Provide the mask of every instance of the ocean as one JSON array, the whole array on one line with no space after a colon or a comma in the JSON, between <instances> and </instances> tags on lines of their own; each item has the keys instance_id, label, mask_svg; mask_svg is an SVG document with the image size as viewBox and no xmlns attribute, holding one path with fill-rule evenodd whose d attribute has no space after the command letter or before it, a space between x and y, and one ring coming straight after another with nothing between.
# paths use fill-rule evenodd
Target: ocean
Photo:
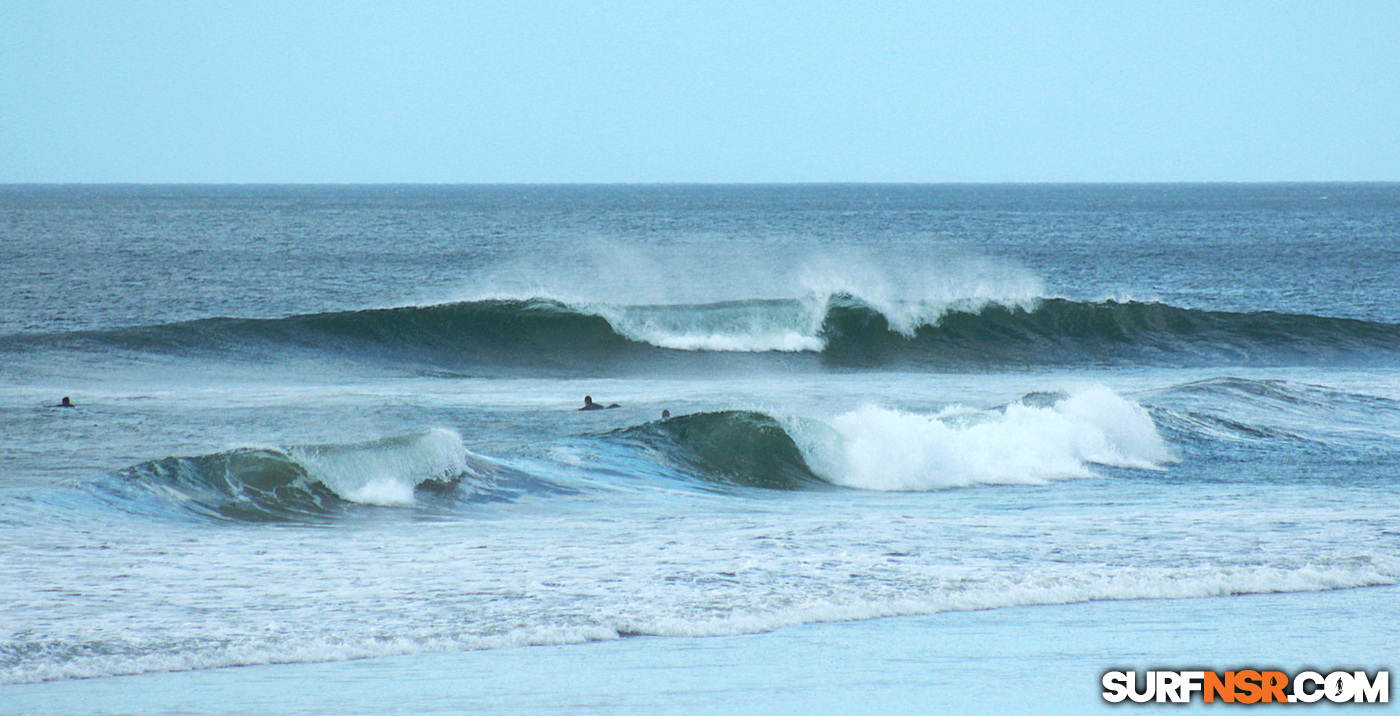
<instances>
[{"instance_id":1,"label":"ocean","mask_svg":"<svg viewBox=\"0 0 1400 716\"><path fill-rule=\"evenodd\" d=\"M1309 666L1387 668L1359 661L1400 648L1393 587L1400 575L1400 192L1400 184L1159 185L0 186L0 712L171 713L192 679L222 679L220 710L265 709L268 684L291 684L285 713L420 712L611 709L766 710L774 703L734 698L735 682L764 695L751 674L802 679L803 710L978 707L952 673L1013 688L1027 664L1056 668L1059 647L1079 655L1053 703L1070 712L1100 707L1098 676L1111 667L1150 669L1155 653L1187 667ZM1319 651L1235 651L1259 603L1299 619L1277 633L1357 648L1324 664ZM1117 614L1169 645L1217 635L1198 652L1140 652L1097 631ZM327 680L394 700L338 701L312 687ZM467 674L509 672L510 693L460 687ZM695 655L700 676L674 683L650 670ZM1356 599L1390 616L1358 622ZM980 650L948 638L978 626ZM607 682L608 700L569 699ZM838 664L860 652L860 678ZM1040 643L1039 656L1000 661ZM610 409L581 411L585 395Z\"/></svg>"}]
</instances>

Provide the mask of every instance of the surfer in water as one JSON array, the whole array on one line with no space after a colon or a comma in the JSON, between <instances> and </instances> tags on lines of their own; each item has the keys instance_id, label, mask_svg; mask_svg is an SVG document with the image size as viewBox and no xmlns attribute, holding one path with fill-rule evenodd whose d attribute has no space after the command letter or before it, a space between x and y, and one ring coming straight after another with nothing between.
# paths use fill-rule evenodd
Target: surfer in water
<instances>
[{"instance_id":1,"label":"surfer in water","mask_svg":"<svg viewBox=\"0 0 1400 716\"><path fill-rule=\"evenodd\" d=\"M601 410L605 409L618 408L621 406L616 403L604 406L604 405L594 402L591 396L586 395L584 399L584 406L578 410L582 411Z\"/></svg>"},{"instance_id":2,"label":"surfer in water","mask_svg":"<svg viewBox=\"0 0 1400 716\"><path fill-rule=\"evenodd\" d=\"M64 396L59 404L53 406L51 407L69 408L73 408L78 407L72 403L69 396Z\"/></svg>"}]
</instances>

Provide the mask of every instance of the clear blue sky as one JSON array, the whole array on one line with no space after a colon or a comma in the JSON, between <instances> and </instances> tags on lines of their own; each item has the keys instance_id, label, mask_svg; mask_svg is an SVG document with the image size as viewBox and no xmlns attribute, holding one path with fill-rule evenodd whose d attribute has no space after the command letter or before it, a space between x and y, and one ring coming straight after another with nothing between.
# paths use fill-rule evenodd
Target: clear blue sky
<instances>
[{"instance_id":1,"label":"clear blue sky","mask_svg":"<svg viewBox=\"0 0 1400 716\"><path fill-rule=\"evenodd\" d=\"M0 0L0 182L452 182L1169 181L1400 180L1400 3L1376 2L931 2L639 2L506 0L501 2L89 2Z\"/></svg>"}]
</instances>

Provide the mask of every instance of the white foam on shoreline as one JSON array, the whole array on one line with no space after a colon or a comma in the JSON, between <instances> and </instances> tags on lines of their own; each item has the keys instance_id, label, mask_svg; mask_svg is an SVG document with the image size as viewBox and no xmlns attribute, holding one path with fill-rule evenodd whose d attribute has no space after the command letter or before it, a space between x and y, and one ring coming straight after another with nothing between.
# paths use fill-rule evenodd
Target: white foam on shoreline
<instances>
[{"instance_id":1,"label":"white foam on shoreline","mask_svg":"<svg viewBox=\"0 0 1400 716\"><path fill-rule=\"evenodd\" d=\"M1231 595L1312 592L1396 584L1396 576L1368 568L1306 566L1298 569L1263 567L1172 569L1113 569L1073 574L1051 572L1019 578L990 579L978 585L903 597L847 600L816 597L778 608L735 608L706 616L668 614L638 615L631 613L595 614L584 623L531 625L491 634L443 632L400 636L245 638L190 647L186 644L125 644L124 653L100 654L101 649L68 650L52 643L22 662L0 671L0 685L266 664L315 663L377 657L603 641L630 635L669 637L710 637L760 633L797 625L1003 608L1057 605L1102 601L1205 598Z\"/></svg>"}]
</instances>

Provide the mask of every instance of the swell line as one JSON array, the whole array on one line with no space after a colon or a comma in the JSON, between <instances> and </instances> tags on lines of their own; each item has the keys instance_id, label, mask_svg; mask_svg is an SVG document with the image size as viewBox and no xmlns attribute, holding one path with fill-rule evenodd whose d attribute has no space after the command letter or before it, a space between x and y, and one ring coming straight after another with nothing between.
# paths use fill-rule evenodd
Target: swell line
<instances>
[{"instance_id":1,"label":"swell line","mask_svg":"<svg viewBox=\"0 0 1400 716\"><path fill-rule=\"evenodd\" d=\"M1011 365L1058 365L1095 362L1165 364L1266 364L1332 362L1379 356L1393 359L1400 350L1400 325L1343 318L1269 312L1240 313L1181 308L1159 303L1042 299L1031 305L988 303L930 305L914 303L876 307L851 296L840 294L820 299L751 300L697 305L623 306L573 306L548 299L495 300L298 315L281 318L213 318L187 322L96 331L0 337L0 350L122 350L140 353L263 357L288 350L348 356L358 359L447 367L491 366L509 368L632 366L738 355L851 367L911 365L953 369Z\"/></svg>"}]
</instances>

